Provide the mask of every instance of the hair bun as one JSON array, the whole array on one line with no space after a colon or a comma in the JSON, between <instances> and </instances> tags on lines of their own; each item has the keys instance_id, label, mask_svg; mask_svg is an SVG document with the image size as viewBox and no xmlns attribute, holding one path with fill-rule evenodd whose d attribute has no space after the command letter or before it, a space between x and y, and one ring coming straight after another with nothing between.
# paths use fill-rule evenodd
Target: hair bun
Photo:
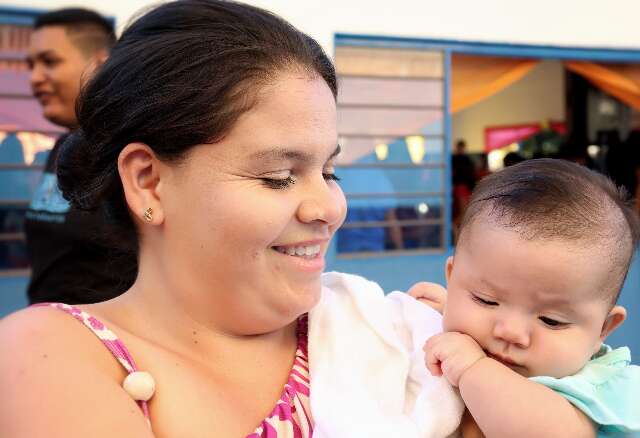
<instances>
[{"instance_id":1,"label":"hair bun","mask_svg":"<svg viewBox=\"0 0 640 438\"><path fill-rule=\"evenodd\" d=\"M90 146L87 142L82 130L78 129L66 137L59 150L56 163L58 184L64 198L66 199L75 207L82 210L91 210L96 208L99 203L99 199L94 169L95 161L93 152Z\"/></svg>"}]
</instances>

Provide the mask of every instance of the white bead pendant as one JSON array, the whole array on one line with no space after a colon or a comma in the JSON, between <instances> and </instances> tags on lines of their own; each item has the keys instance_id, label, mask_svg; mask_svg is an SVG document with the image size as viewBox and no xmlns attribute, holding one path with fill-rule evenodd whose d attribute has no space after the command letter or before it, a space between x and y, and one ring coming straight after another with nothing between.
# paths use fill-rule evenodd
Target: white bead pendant
<instances>
[{"instance_id":1,"label":"white bead pendant","mask_svg":"<svg viewBox=\"0 0 640 438\"><path fill-rule=\"evenodd\" d=\"M129 395L136 401L147 401L151 399L155 391L155 382L152 376L148 372L142 371L136 371L131 373L125 378L122 386Z\"/></svg>"}]
</instances>

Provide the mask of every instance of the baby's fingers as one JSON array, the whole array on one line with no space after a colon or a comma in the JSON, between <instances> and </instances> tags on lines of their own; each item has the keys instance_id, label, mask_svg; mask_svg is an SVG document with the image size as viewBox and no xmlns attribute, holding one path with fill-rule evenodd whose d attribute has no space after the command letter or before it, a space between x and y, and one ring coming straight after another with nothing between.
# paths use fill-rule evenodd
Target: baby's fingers
<instances>
[{"instance_id":1,"label":"baby's fingers","mask_svg":"<svg viewBox=\"0 0 640 438\"><path fill-rule=\"evenodd\" d=\"M437 343L435 339L431 342L431 338L425 345L423 349L425 353L425 365L430 373L434 376L440 376L443 374L441 366L441 361L438 356L437 351Z\"/></svg>"}]
</instances>

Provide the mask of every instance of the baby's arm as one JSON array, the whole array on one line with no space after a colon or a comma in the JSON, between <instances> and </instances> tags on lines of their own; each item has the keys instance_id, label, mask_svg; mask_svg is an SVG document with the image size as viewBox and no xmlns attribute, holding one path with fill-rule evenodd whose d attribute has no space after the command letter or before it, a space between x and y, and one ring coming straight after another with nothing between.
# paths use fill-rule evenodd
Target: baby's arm
<instances>
[{"instance_id":1,"label":"baby's arm","mask_svg":"<svg viewBox=\"0 0 640 438\"><path fill-rule=\"evenodd\" d=\"M529 380L494 359L487 357L481 347L469 336L455 332L449 332L432 336L424 346L426 366L433 375L444 375L451 384L459 388L462 397L468 409L487 438L510 437L596 437L596 431L593 423L567 400L549 388Z\"/></svg>"}]
</instances>

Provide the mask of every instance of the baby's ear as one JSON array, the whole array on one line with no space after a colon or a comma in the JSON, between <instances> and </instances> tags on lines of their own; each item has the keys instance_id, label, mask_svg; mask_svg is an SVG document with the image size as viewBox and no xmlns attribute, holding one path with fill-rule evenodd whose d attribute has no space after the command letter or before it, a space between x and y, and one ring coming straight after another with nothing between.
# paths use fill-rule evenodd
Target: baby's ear
<instances>
[{"instance_id":1,"label":"baby's ear","mask_svg":"<svg viewBox=\"0 0 640 438\"><path fill-rule=\"evenodd\" d=\"M611 309L604 322L601 332L600 336L600 340L603 341L625 321L627 313L625 308L621 306L616 305Z\"/></svg>"},{"instance_id":2,"label":"baby's ear","mask_svg":"<svg viewBox=\"0 0 640 438\"><path fill-rule=\"evenodd\" d=\"M449 256L446 261L445 270L445 276L447 285L449 283L454 263L454 256Z\"/></svg>"}]
</instances>

